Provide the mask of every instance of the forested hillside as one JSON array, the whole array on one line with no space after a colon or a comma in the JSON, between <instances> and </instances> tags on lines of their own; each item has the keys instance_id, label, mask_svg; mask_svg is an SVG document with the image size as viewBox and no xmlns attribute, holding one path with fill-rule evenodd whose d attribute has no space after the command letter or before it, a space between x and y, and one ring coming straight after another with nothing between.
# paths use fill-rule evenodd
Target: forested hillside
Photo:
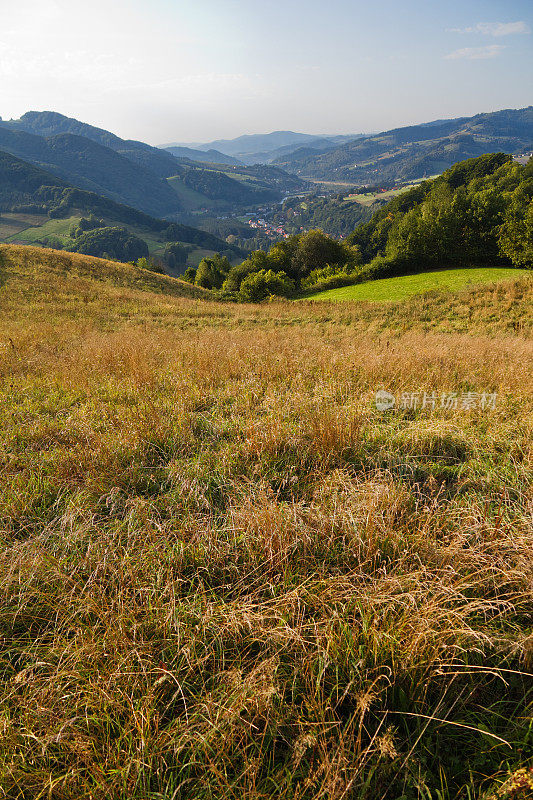
<instances>
[{"instance_id":1,"label":"forested hillside","mask_svg":"<svg viewBox=\"0 0 533 800\"><path fill-rule=\"evenodd\" d=\"M377 212L369 222L357 228L350 238L350 243L359 247L365 263L370 261L376 272L398 274L403 271L416 271L433 266L492 265L510 263L516 266L531 266L533 259L533 159L523 167L506 154L487 155L457 164L435 180L426 182L397 197Z\"/></svg>"},{"instance_id":2,"label":"forested hillside","mask_svg":"<svg viewBox=\"0 0 533 800\"><path fill-rule=\"evenodd\" d=\"M158 261L176 266L176 244L191 246L186 250L180 249L181 265L185 269L189 256L195 251L206 250L222 252L234 259L243 254L239 249L228 244L217 236L188 225L179 224L156 218L97 194L79 189L49 173L9 154L0 151L0 239L74 250L96 256L105 256L127 261L150 255L157 256ZM198 263L204 253L200 253L196 261Z\"/></svg>"},{"instance_id":3,"label":"forested hillside","mask_svg":"<svg viewBox=\"0 0 533 800\"><path fill-rule=\"evenodd\" d=\"M343 242L336 241L318 230L290 237L273 245L267 253L260 250L253 253L241 264L234 266L224 274L219 269L208 288L220 289L243 299L261 299L271 294L291 295L301 290L314 290L352 284L375 278L406 274L444 267L514 266L530 268L533 264L533 160L524 166L501 153L487 155L457 164L438 178L421 184L399 195L375 213L369 221L361 225Z\"/></svg>"},{"instance_id":4,"label":"forested hillside","mask_svg":"<svg viewBox=\"0 0 533 800\"><path fill-rule=\"evenodd\" d=\"M132 161L116 151L85 137L70 133L60 134L47 138L0 125L0 149L42 168L83 189L109 197L117 202L127 204L150 214L162 216L176 210L178 206L176 195L167 183L145 167Z\"/></svg>"},{"instance_id":5,"label":"forested hillside","mask_svg":"<svg viewBox=\"0 0 533 800\"><path fill-rule=\"evenodd\" d=\"M134 140L124 140L109 132L53 112L28 112L18 120L0 121L0 149L43 169L79 188L97 193L155 216L169 216L199 208L215 206L230 211L248 206L281 200L288 187L301 187L305 185L298 179L278 168L264 168L261 175L231 175L226 172L239 162L228 157L229 164L211 165L205 170L196 162L179 160L170 152Z\"/></svg>"},{"instance_id":6,"label":"forested hillside","mask_svg":"<svg viewBox=\"0 0 533 800\"><path fill-rule=\"evenodd\" d=\"M468 117L400 128L355 140L321 154L317 154L307 149L297 150L287 156L282 156L274 162L280 166L301 176L324 180L350 181L356 184L375 183L377 179L383 182L409 180L436 175L460 161L492 152L501 151L511 154L533 151L533 107L517 110L507 110Z\"/></svg>"}]
</instances>

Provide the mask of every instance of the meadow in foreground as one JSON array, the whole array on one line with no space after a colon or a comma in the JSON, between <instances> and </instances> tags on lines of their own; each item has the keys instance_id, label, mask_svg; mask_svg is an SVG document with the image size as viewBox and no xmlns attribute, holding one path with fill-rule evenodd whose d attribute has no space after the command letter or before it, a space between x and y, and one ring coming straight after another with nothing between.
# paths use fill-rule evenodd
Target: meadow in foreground
<instances>
[{"instance_id":1,"label":"meadow in foreground","mask_svg":"<svg viewBox=\"0 0 533 800\"><path fill-rule=\"evenodd\" d=\"M446 800L530 797L533 699L531 430L533 286L529 278L458 294L422 296L397 305L276 303L244 307L181 296L183 284L96 260L23 248L0 248L1 583L0 616L0 798L264 799ZM373 399L377 390L497 393L495 408L376 410Z\"/></svg>"}]
</instances>

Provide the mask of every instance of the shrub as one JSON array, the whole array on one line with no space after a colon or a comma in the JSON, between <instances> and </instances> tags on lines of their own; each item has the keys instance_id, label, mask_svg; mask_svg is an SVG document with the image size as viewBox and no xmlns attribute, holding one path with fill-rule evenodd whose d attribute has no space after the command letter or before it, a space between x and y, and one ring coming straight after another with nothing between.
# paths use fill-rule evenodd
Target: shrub
<instances>
[{"instance_id":1,"label":"shrub","mask_svg":"<svg viewBox=\"0 0 533 800\"><path fill-rule=\"evenodd\" d=\"M258 302L271 295L289 297L294 291L294 282L283 272L276 273L271 270L261 270L257 272L249 274L241 283L239 294L239 299L250 302Z\"/></svg>"}]
</instances>

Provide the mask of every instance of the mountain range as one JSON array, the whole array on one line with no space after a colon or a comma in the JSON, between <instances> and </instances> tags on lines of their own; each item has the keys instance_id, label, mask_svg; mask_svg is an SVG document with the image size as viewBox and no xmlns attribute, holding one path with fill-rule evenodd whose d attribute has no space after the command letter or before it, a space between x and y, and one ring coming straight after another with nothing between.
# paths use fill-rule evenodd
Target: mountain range
<instances>
[{"instance_id":1,"label":"mountain range","mask_svg":"<svg viewBox=\"0 0 533 800\"><path fill-rule=\"evenodd\" d=\"M280 157L290 153L302 147L318 148L322 150L332 149L343 143L359 138L363 134L324 136L318 136L290 131L275 131L267 134L257 134L243 135L233 139L222 139L203 144L198 143L162 145L164 149L177 155L174 150L185 148L194 152L212 152L236 159L240 162L248 165L261 164L270 164Z\"/></svg>"},{"instance_id":2,"label":"mountain range","mask_svg":"<svg viewBox=\"0 0 533 800\"><path fill-rule=\"evenodd\" d=\"M301 177L317 180L350 182L355 185L407 181L439 174L457 162L499 150L510 155L533 150L533 106L517 110L507 110L448 120L437 120L429 123L399 128L344 143L337 147L311 148L309 144L277 157L272 163Z\"/></svg>"},{"instance_id":3,"label":"mountain range","mask_svg":"<svg viewBox=\"0 0 533 800\"><path fill-rule=\"evenodd\" d=\"M19 120L0 121L0 151L10 154L50 173L79 188L96 193L154 216L163 217L204 207L235 208L280 200L288 190L304 187L303 181L276 168L262 174L261 179L245 174L228 173L239 161L227 158L228 165L204 162L214 154L199 154L196 161L189 157L195 153L181 153L178 159L175 154L138 141L122 139L107 131L52 112L27 112Z\"/></svg>"}]
</instances>

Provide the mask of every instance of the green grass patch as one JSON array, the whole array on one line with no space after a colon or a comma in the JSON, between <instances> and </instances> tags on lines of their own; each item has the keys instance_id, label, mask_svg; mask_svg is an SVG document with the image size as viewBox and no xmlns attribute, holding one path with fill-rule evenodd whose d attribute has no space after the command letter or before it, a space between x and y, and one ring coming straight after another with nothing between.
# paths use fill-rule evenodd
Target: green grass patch
<instances>
[{"instance_id":1,"label":"green grass patch","mask_svg":"<svg viewBox=\"0 0 533 800\"><path fill-rule=\"evenodd\" d=\"M59 238L62 242L65 245L71 241L70 231L74 223L79 223L80 216L79 215L61 219L53 219L43 218L44 222L16 233L7 239L8 242L15 240L22 243L33 244L41 242L51 236Z\"/></svg>"},{"instance_id":2,"label":"green grass patch","mask_svg":"<svg viewBox=\"0 0 533 800\"><path fill-rule=\"evenodd\" d=\"M392 302L402 300L411 296L434 290L449 290L456 291L468 286L489 282L514 279L522 275L527 274L527 270L521 270L513 268L463 268L459 269L446 269L389 278L380 279L359 284L324 291L311 296L311 300L330 301L359 301Z\"/></svg>"},{"instance_id":3,"label":"green grass patch","mask_svg":"<svg viewBox=\"0 0 533 800\"><path fill-rule=\"evenodd\" d=\"M4 212L0 216L0 240L5 240L25 230L30 227L41 224L42 221L45 221L49 218L45 215Z\"/></svg>"},{"instance_id":4,"label":"green grass patch","mask_svg":"<svg viewBox=\"0 0 533 800\"><path fill-rule=\"evenodd\" d=\"M167 179L169 184L179 197L184 211L192 211L201 208L213 208L218 207L219 203L192 189L184 184L179 176L175 176Z\"/></svg>"}]
</instances>

